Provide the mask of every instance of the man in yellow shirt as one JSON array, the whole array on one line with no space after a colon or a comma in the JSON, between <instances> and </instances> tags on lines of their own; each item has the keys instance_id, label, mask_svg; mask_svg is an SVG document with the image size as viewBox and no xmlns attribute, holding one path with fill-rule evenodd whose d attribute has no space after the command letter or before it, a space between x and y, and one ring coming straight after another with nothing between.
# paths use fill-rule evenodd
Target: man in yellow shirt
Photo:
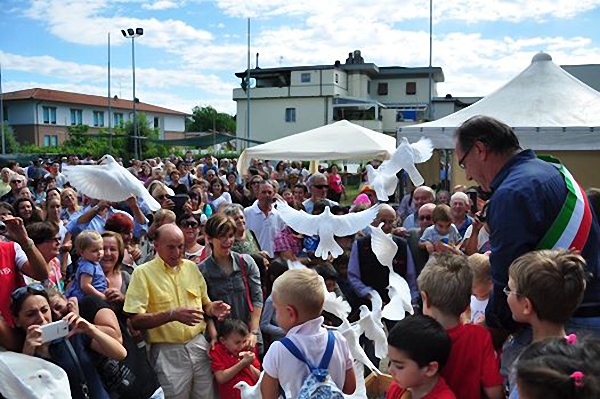
<instances>
[{"instance_id":1,"label":"man in yellow shirt","mask_svg":"<svg viewBox=\"0 0 600 399\"><path fill-rule=\"evenodd\" d=\"M210 399L217 398L208 356L209 344L203 335L206 325L204 314L221 319L230 312L230 306L221 301L209 301L205 280L194 262L182 259L184 251L184 237L182 231L175 224L166 224L157 230L154 244L157 255L154 259L138 267L134 270L126 296L124 307L125 312L131 314L131 323L134 328L147 331L147 341L150 345L150 359L166 397L180 399L195 398Z\"/></svg>"}]
</instances>

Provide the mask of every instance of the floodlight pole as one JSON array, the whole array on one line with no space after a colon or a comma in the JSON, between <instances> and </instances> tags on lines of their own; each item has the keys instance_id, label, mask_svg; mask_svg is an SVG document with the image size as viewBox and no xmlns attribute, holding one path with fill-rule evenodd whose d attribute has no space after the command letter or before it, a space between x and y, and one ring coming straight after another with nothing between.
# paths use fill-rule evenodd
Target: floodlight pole
<instances>
[{"instance_id":1,"label":"floodlight pole","mask_svg":"<svg viewBox=\"0 0 600 399\"><path fill-rule=\"evenodd\" d=\"M141 144L138 140L138 129L136 109L136 89L135 66L135 38L143 35L143 29L141 28L132 29L131 27L126 30L120 30L125 38L130 38L132 43L132 73L133 105L133 130L134 134L133 138L134 150L134 158L138 160L138 144L140 147L140 154L141 152Z\"/></svg>"}]
</instances>

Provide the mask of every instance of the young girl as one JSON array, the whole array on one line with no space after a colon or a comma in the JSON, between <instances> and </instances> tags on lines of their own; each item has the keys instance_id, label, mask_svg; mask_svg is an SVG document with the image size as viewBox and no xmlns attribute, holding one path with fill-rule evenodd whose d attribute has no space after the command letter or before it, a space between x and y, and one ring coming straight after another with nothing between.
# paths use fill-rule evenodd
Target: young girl
<instances>
[{"instance_id":1,"label":"young girl","mask_svg":"<svg viewBox=\"0 0 600 399\"><path fill-rule=\"evenodd\" d=\"M532 399L536 398L553 399L567 399L600 398L600 363L598 359L600 355L600 340L592 336L580 339L573 334L565 338L553 338L537 342L528 347L520 356L517 366L517 385L520 399Z\"/></svg>"},{"instance_id":2,"label":"young girl","mask_svg":"<svg viewBox=\"0 0 600 399\"><path fill-rule=\"evenodd\" d=\"M75 247L80 257L78 260L78 265L73 282L67 291L67 297L77 297L79 301L88 295L92 295L102 299L106 299L104 293L107 288L107 282L102 268L99 262L103 257L103 240L101 236L98 232L90 230L85 230L78 235L75 240Z\"/></svg>"},{"instance_id":3,"label":"young girl","mask_svg":"<svg viewBox=\"0 0 600 399\"><path fill-rule=\"evenodd\" d=\"M234 319L227 319L219 326L218 342L210 352L210 357L212 361L211 367L218 385L219 397L232 399L241 398L240 391L233 387L242 380L252 386L257 383L260 373L260 364L254 352L247 350L247 339L250 334L246 325L243 321Z\"/></svg>"}]
</instances>

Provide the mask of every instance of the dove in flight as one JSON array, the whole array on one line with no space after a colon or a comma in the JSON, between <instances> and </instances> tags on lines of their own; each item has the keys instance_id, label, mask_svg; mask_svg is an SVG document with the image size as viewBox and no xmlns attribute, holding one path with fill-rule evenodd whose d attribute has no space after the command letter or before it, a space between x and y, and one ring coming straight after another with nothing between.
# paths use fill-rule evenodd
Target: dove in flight
<instances>
[{"instance_id":1,"label":"dove in flight","mask_svg":"<svg viewBox=\"0 0 600 399\"><path fill-rule=\"evenodd\" d=\"M363 334L362 328L358 325L351 325L346 318L342 318L342 323L338 329L338 330L346 339L350 353L356 361L360 362L372 371L378 375L382 374L377 367L373 364L364 351L359 342L359 336Z\"/></svg>"},{"instance_id":2,"label":"dove in flight","mask_svg":"<svg viewBox=\"0 0 600 399\"><path fill-rule=\"evenodd\" d=\"M70 184L83 194L94 199L116 202L124 201L133 196L140 198L147 204L150 210L155 211L159 210L161 206L150 194L140 181L122 166L118 164L112 156L107 154L101 158L98 165L87 165L69 166L65 167L63 172Z\"/></svg>"},{"instance_id":3,"label":"dove in flight","mask_svg":"<svg viewBox=\"0 0 600 399\"><path fill-rule=\"evenodd\" d=\"M390 298L390 302L384 306L381 316L389 320L398 321L404 319L405 313L414 314L414 310L411 302L412 298L409 286L404 278L392 270L390 270L388 292Z\"/></svg>"},{"instance_id":4,"label":"dove in flight","mask_svg":"<svg viewBox=\"0 0 600 399\"><path fill-rule=\"evenodd\" d=\"M320 240L317 248L315 252L315 256L327 260L330 253L334 259L343 254L343 250L335 240L335 236L342 237L352 235L368 226L377 216L379 210L379 206L372 207L360 212L343 215L332 215L329 205L321 215L310 215L303 211L298 211L291 207L284 201L277 201L277 209L281 218L285 224L297 232L303 234L311 236L318 235Z\"/></svg>"},{"instance_id":5,"label":"dove in flight","mask_svg":"<svg viewBox=\"0 0 600 399\"><path fill-rule=\"evenodd\" d=\"M433 145L430 139L424 138L413 144L409 144L408 140L403 137L399 146L390 159L385 161L376 169L369 165L366 166L368 181L368 185L375 191L379 201L388 201L388 196L393 194L398 183L396 175L402 169L406 171L415 186L421 186L425 181L416 168L415 164L425 162L431 158L433 150Z\"/></svg>"},{"instance_id":6,"label":"dove in flight","mask_svg":"<svg viewBox=\"0 0 600 399\"><path fill-rule=\"evenodd\" d=\"M370 311L365 305L361 305L359 309L360 311L360 317L357 323L361 328L367 338L374 342L375 352L375 356L380 359L382 359L386 357L388 353L387 337L381 321L381 312Z\"/></svg>"},{"instance_id":7,"label":"dove in flight","mask_svg":"<svg viewBox=\"0 0 600 399\"><path fill-rule=\"evenodd\" d=\"M240 395L241 399L262 399L260 388L261 383L264 373L264 369L260 374L259 378L256 384L252 386L244 381L239 382L233 386L240 391Z\"/></svg>"},{"instance_id":8,"label":"dove in flight","mask_svg":"<svg viewBox=\"0 0 600 399\"><path fill-rule=\"evenodd\" d=\"M391 269L393 266L393 260L397 252L398 248L397 244L395 243L390 234L386 234L382 229L383 223L378 226L370 226L371 232L371 248L377 259L381 264Z\"/></svg>"},{"instance_id":9,"label":"dove in flight","mask_svg":"<svg viewBox=\"0 0 600 399\"><path fill-rule=\"evenodd\" d=\"M322 282L323 288L325 295L324 301L323 310L330 313L343 320L347 318L351 311L351 307L348 302L341 297L338 297L335 292L329 292L326 287L324 279L320 276L319 276Z\"/></svg>"}]
</instances>

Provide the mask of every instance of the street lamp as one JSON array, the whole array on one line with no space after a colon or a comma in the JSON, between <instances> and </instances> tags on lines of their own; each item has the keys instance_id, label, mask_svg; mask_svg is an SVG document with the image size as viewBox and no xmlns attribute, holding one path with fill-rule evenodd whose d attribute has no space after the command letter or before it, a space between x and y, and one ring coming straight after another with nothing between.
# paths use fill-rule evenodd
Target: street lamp
<instances>
[{"instance_id":1,"label":"street lamp","mask_svg":"<svg viewBox=\"0 0 600 399\"><path fill-rule=\"evenodd\" d=\"M124 37L129 39L130 37L132 44L132 65L133 87L133 128L134 134L133 138L134 150L134 157L139 160L138 153L138 128L136 112L136 106L135 79L135 38L143 35L143 28L136 28L135 31L132 27L127 29L122 29L121 31Z\"/></svg>"}]
</instances>

